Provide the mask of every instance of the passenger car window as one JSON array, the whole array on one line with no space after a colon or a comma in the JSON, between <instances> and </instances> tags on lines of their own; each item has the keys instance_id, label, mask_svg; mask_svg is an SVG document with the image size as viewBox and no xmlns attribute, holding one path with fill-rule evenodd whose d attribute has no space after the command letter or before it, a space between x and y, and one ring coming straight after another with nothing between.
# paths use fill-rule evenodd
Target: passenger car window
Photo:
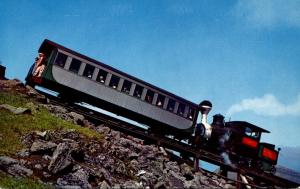
<instances>
[{"instance_id":1,"label":"passenger car window","mask_svg":"<svg viewBox=\"0 0 300 189\"><path fill-rule=\"evenodd\" d=\"M138 97L136 98L141 98L141 96L143 91L143 87L139 85L136 85L133 96Z\"/></svg>"},{"instance_id":2,"label":"passenger car window","mask_svg":"<svg viewBox=\"0 0 300 189\"><path fill-rule=\"evenodd\" d=\"M169 99L168 103L167 108L168 111L173 112L174 110L175 105L175 101L173 99Z\"/></svg>"},{"instance_id":3,"label":"passenger car window","mask_svg":"<svg viewBox=\"0 0 300 189\"><path fill-rule=\"evenodd\" d=\"M165 101L165 96L164 96L160 94L159 94L157 99L156 104L158 107L163 107L164 99Z\"/></svg>"},{"instance_id":4,"label":"passenger car window","mask_svg":"<svg viewBox=\"0 0 300 189\"><path fill-rule=\"evenodd\" d=\"M56 58L55 63L55 64L63 68L64 67L68 56L64 54L60 53L59 52Z\"/></svg>"},{"instance_id":5,"label":"passenger car window","mask_svg":"<svg viewBox=\"0 0 300 189\"><path fill-rule=\"evenodd\" d=\"M69 70L75 73L78 73L79 70L81 65L81 61L77 59L73 58L70 66Z\"/></svg>"},{"instance_id":6,"label":"passenger car window","mask_svg":"<svg viewBox=\"0 0 300 189\"><path fill-rule=\"evenodd\" d=\"M112 75L109 85L111 87L115 89L117 88L120 78L118 76Z\"/></svg>"},{"instance_id":7,"label":"passenger car window","mask_svg":"<svg viewBox=\"0 0 300 189\"><path fill-rule=\"evenodd\" d=\"M105 71L100 69L98 73L98 75L96 79L96 81L100 82L101 83L105 83L105 82L108 72Z\"/></svg>"},{"instance_id":8,"label":"passenger car window","mask_svg":"<svg viewBox=\"0 0 300 189\"><path fill-rule=\"evenodd\" d=\"M91 65L88 64L87 63L84 71L83 76L90 78L92 78L95 67Z\"/></svg>"},{"instance_id":9,"label":"passenger car window","mask_svg":"<svg viewBox=\"0 0 300 189\"><path fill-rule=\"evenodd\" d=\"M184 114L185 106L184 104L180 103L178 107L177 114L182 115Z\"/></svg>"},{"instance_id":10,"label":"passenger car window","mask_svg":"<svg viewBox=\"0 0 300 189\"><path fill-rule=\"evenodd\" d=\"M122 85L122 90L121 91L128 94L130 93L130 89L131 89L132 82L128 81L129 80L124 80L123 87Z\"/></svg>"},{"instance_id":11,"label":"passenger car window","mask_svg":"<svg viewBox=\"0 0 300 189\"><path fill-rule=\"evenodd\" d=\"M195 113L195 109L190 107L189 110L188 114L188 118L192 120L194 117Z\"/></svg>"},{"instance_id":12,"label":"passenger car window","mask_svg":"<svg viewBox=\"0 0 300 189\"><path fill-rule=\"evenodd\" d=\"M145 101L151 104L153 100L154 94L154 92L152 90L148 89L145 97Z\"/></svg>"}]
</instances>

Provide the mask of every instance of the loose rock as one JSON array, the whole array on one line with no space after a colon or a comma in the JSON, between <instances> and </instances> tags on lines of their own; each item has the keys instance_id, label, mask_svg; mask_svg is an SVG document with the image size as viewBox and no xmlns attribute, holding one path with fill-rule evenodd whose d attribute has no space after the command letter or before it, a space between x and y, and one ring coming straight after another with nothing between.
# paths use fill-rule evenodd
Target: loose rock
<instances>
[{"instance_id":1,"label":"loose rock","mask_svg":"<svg viewBox=\"0 0 300 189\"><path fill-rule=\"evenodd\" d=\"M0 169L5 172L9 173L11 175L15 176L28 177L32 175L33 173L33 171L27 168L22 165L15 159L5 156L0 156Z\"/></svg>"},{"instance_id":2,"label":"loose rock","mask_svg":"<svg viewBox=\"0 0 300 189\"><path fill-rule=\"evenodd\" d=\"M60 186L77 186L81 188L87 189L91 189L92 187L89 183L88 181L89 175L85 170L81 169L80 169L73 173L69 174L60 178L57 180L57 184Z\"/></svg>"},{"instance_id":3,"label":"loose rock","mask_svg":"<svg viewBox=\"0 0 300 189\"><path fill-rule=\"evenodd\" d=\"M64 169L72 164L72 161L71 152L75 150L71 149L75 146L78 147L78 145L74 143L72 144L66 142L64 143L60 143L57 147L53 154L51 161L48 167L48 170L55 174L56 173Z\"/></svg>"},{"instance_id":4,"label":"loose rock","mask_svg":"<svg viewBox=\"0 0 300 189\"><path fill-rule=\"evenodd\" d=\"M30 149L31 152L48 151L50 151L54 150L54 148L58 145L54 143L49 141L50 142L37 141L35 143L34 141Z\"/></svg>"},{"instance_id":5,"label":"loose rock","mask_svg":"<svg viewBox=\"0 0 300 189\"><path fill-rule=\"evenodd\" d=\"M6 104L2 104L1 106L0 104L0 109L5 109L9 111L14 114L18 115L19 114L31 114L31 110L27 108L20 107L16 107Z\"/></svg>"}]
</instances>

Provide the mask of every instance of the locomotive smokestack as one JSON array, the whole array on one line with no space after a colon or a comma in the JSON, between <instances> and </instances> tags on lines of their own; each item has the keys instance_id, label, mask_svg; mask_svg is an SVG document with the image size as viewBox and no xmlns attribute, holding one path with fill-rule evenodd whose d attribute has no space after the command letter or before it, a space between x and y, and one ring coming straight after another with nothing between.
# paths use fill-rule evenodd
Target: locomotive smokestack
<instances>
[{"instance_id":1,"label":"locomotive smokestack","mask_svg":"<svg viewBox=\"0 0 300 189\"><path fill-rule=\"evenodd\" d=\"M206 122L207 124L207 116L210 111L212 108L212 103L209 101L206 100L202 101L199 105L199 107L202 115L202 123L204 124L203 122Z\"/></svg>"},{"instance_id":2,"label":"locomotive smokestack","mask_svg":"<svg viewBox=\"0 0 300 189\"><path fill-rule=\"evenodd\" d=\"M205 132L204 137L206 138L210 138L212 130L212 129L211 125L207 123L207 116L210 111L212 108L212 103L209 101L206 100L202 101L199 105L199 109L202 115L201 120L201 122L205 128Z\"/></svg>"},{"instance_id":3,"label":"locomotive smokestack","mask_svg":"<svg viewBox=\"0 0 300 189\"><path fill-rule=\"evenodd\" d=\"M202 101L199 105L200 110L202 114L208 114L212 108L212 103L210 101L206 100Z\"/></svg>"}]
</instances>

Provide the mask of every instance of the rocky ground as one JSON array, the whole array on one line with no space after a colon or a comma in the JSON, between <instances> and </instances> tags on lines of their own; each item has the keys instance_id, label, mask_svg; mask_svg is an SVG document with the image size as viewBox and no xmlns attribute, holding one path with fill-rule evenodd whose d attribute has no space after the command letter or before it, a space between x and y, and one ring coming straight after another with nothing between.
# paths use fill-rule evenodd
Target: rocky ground
<instances>
[{"instance_id":1,"label":"rocky ground","mask_svg":"<svg viewBox=\"0 0 300 189\"><path fill-rule=\"evenodd\" d=\"M21 140L25 147L15 155L11 156L0 156L0 172L16 177L28 177L57 188L151 188L233 188L234 186L215 176L200 171L196 172L186 164L179 164L170 160L166 153L158 147L153 145L143 145L143 141L110 129L107 125L102 125L96 126L91 123L82 116L74 112L69 112L65 108L53 105L44 97L28 86L26 87L19 80L0 80L0 90L14 90L19 92L26 96L30 96L35 98L40 102L40 106L46 107L52 114L59 118L67 120L91 129L103 135L102 139L91 138L84 135L73 130L60 130L32 131L21 137ZM16 114L26 113L27 109L17 109L12 106L2 105L1 108Z\"/></svg>"}]
</instances>

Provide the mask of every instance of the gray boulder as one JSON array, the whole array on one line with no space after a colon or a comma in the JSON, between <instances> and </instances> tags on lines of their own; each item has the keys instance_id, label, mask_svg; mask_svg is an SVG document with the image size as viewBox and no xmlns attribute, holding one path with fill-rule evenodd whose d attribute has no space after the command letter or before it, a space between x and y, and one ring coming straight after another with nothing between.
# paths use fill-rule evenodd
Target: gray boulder
<instances>
[{"instance_id":1,"label":"gray boulder","mask_svg":"<svg viewBox=\"0 0 300 189\"><path fill-rule=\"evenodd\" d=\"M128 174L126 167L126 166L123 161L118 161L115 165L115 172L119 174L125 175L129 175Z\"/></svg>"},{"instance_id":2,"label":"gray boulder","mask_svg":"<svg viewBox=\"0 0 300 189\"><path fill-rule=\"evenodd\" d=\"M180 168L177 163L178 162L174 162L170 161L168 162L166 162L165 165L166 169L169 170L176 172L180 172Z\"/></svg>"},{"instance_id":3,"label":"gray boulder","mask_svg":"<svg viewBox=\"0 0 300 189\"><path fill-rule=\"evenodd\" d=\"M104 180L99 184L100 189L110 189L111 188L108 183Z\"/></svg>"},{"instance_id":4,"label":"gray boulder","mask_svg":"<svg viewBox=\"0 0 300 189\"><path fill-rule=\"evenodd\" d=\"M0 170L1 170L9 174L14 176L27 177L31 176L33 173L33 171L27 168L22 165L15 159L5 156L0 156Z\"/></svg>"},{"instance_id":5,"label":"gray boulder","mask_svg":"<svg viewBox=\"0 0 300 189\"><path fill-rule=\"evenodd\" d=\"M57 185L60 186L71 186L86 189L91 189L92 187L89 182L88 180L89 178L89 173L83 169L80 169L75 172L76 173L71 173L62 177L57 180Z\"/></svg>"},{"instance_id":6,"label":"gray boulder","mask_svg":"<svg viewBox=\"0 0 300 189\"><path fill-rule=\"evenodd\" d=\"M30 154L29 149L23 149L16 154L20 157L28 157Z\"/></svg>"},{"instance_id":7,"label":"gray boulder","mask_svg":"<svg viewBox=\"0 0 300 189\"><path fill-rule=\"evenodd\" d=\"M184 163L180 165L180 171L183 176L188 180L192 180L194 177L194 175L190 166Z\"/></svg>"},{"instance_id":8,"label":"gray boulder","mask_svg":"<svg viewBox=\"0 0 300 189\"><path fill-rule=\"evenodd\" d=\"M0 104L0 109L4 109L9 111L14 114L18 115L19 114L31 114L31 110L28 108L20 107L16 107L6 104L2 104L1 106Z\"/></svg>"},{"instance_id":9,"label":"gray boulder","mask_svg":"<svg viewBox=\"0 0 300 189\"><path fill-rule=\"evenodd\" d=\"M104 124L102 125L100 125L96 127L96 131L102 134L108 135L106 134L110 133L110 128L109 127L105 127Z\"/></svg>"},{"instance_id":10,"label":"gray boulder","mask_svg":"<svg viewBox=\"0 0 300 189\"><path fill-rule=\"evenodd\" d=\"M42 106L49 110L51 113L56 114L65 114L69 111L68 110L60 106L53 105L49 104L45 105L40 105Z\"/></svg>"},{"instance_id":11,"label":"gray boulder","mask_svg":"<svg viewBox=\"0 0 300 189\"><path fill-rule=\"evenodd\" d=\"M31 147L30 150L32 152L38 152L49 151L53 151L57 146L58 145L50 141L48 142L40 141L36 141L34 142L33 142Z\"/></svg>"},{"instance_id":12,"label":"gray boulder","mask_svg":"<svg viewBox=\"0 0 300 189\"><path fill-rule=\"evenodd\" d=\"M113 138L113 142L119 144L119 140L121 139L120 132L118 131L111 130L111 132L110 133Z\"/></svg>"},{"instance_id":13,"label":"gray boulder","mask_svg":"<svg viewBox=\"0 0 300 189\"><path fill-rule=\"evenodd\" d=\"M72 160L71 154L73 151L77 151L79 147L80 146L76 143L71 143L65 142L59 144L53 154L52 158L48 167L48 170L55 174L60 171L61 171L72 164L73 158Z\"/></svg>"},{"instance_id":14,"label":"gray boulder","mask_svg":"<svg viewBox=\"0 0 300 189\"><path fill-rule=\"evenodd\" d=\"M157 179L151 172L143 171L145 170L140 170L136 176L138 176L140 181L143 183L143 186L152 186L152 188L157 181Z\"/></svg>"},{"instance_id":15,"label":"gray boulder","mask_svg":"<svg viewBox=\"0 0 300 189\"><path fill-rule=\"evenodd\" d=\"M164 166L163 162L155 161L151 161L146 165L148 165L149 171L153 173L154 176L159 177L162 175L163 175L164 170Z\"/></svg>"},{"instance_id":16,"label":"gray boulder","mask_svg":"<svg viewBox=\"0 0 300 189\"><path fill-rule=\"evenodd\" d=\"M130 181L126 181L123 185L122 183L122 188L127 189L133 189L142 188L142 184L136 181L128 180Z\"/></svg>"},{"instance_id":17,"label":"gray boulder","mask_svg":"<svg viewBox=\"0 0 300 189\"><path fill-rule=\"evenodd\" d=\"M168 188L184 188L184 184L186 180L186 179L175 172L174 171L170 171L169 174L168 172L165 178L165 183L164 185Z\"/></svg>"},{"instance_id":18,"label":"gray boulder","mask_svg":"<svg viewBox=\"0 0 300 189\"><path fill-rule=\"evenodd\" d=\"M139 163L137 160L134 159L130 161L128 167L128 169L132 171L134 173L138 172L139 168L140 168Z\"/></svg>"},{"instance_id":19,"label":"gray boulder","mask_svg":"<svg viewBox=\"0 0 300 189\"><path fill-rule=\"evenodd\" d=\"M82 115L75 112L70 112L66 115L69 115L72 120L73 118L73 122L76 124L83 125L84 123L84 119L86 118Z\"/></svg>"}]
</instances>

